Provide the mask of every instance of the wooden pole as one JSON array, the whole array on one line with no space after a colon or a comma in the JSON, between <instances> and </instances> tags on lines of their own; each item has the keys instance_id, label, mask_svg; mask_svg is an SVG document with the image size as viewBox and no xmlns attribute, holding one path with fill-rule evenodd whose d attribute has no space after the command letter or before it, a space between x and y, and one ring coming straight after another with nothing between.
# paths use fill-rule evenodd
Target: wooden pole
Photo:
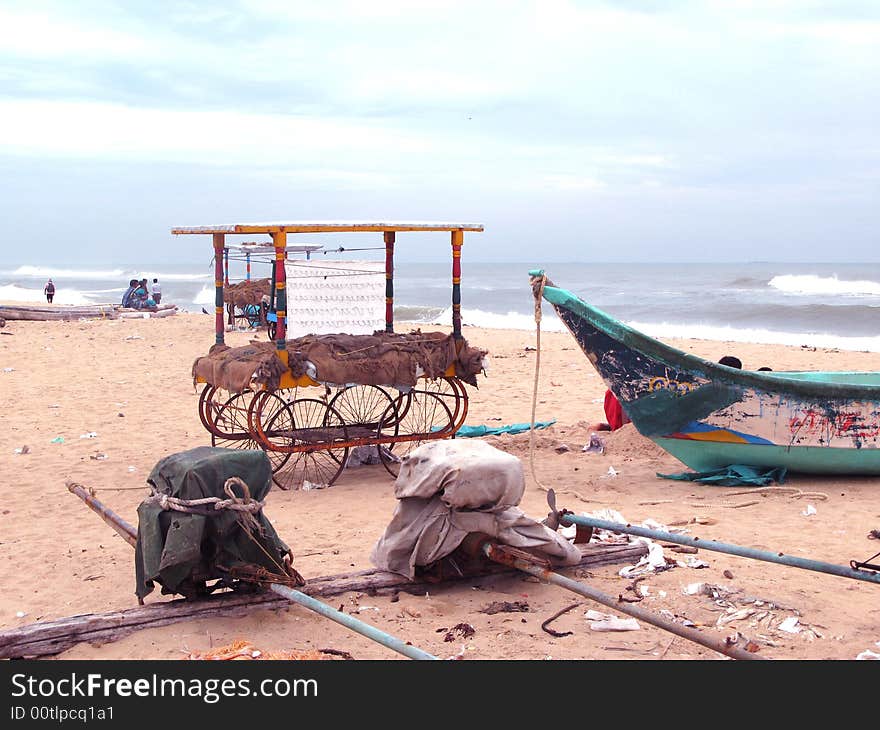
<instances>
[{"instance_id":1,"label":"wooden pole","mask_svg":"<svg viewBox=\"0 0 880 730\"><path fill-rule=\"evenodd\" d=\"M224 284L223 273L223 253L225 249L225 235L221 233L213 233L213 241L215 264L215 344L224 344L224 312L223 289Z\"/></svg>"},{"instance_id":2,"label":"wooden pole","mask_svg":"<svg viewBox=\"0 0 880 730\"><path fill-rule=\"evenodd\" d=\"M393 261L394 255L395 235L395 231L385 231L384 236L385 250L386 248L385 259L386 293L386 310L385 314L386 324L385 328L387 332L393 332L393 276L394 266Z\"/></svg>"},{"instance_id":3,"label":"wooden pole","mask_svg":"<svg viewBox=\"0 0 880 730\"><path fill-rule=\"evenodd\" d=\"M452 254L452 313L453 335L456 341L462 339L461 328L461 296L460 292L461 274L461 250L463 242L463 231L459 230L455 230L451 232Z\"/></svg>"},{"instance_id":4,"label":"wooden pole","mask_svg":"<svg viewBox=\"0 0 880 730\"><path fill-rule=\"evenodd\" d=\"M135 548L137 541L137 529L124 520L118 515L94 497L90 495L82 485L72 482L68 482L67 485L69 491L77 496L81 499L109 525L129 544Z\"/></svg>"},{"instance_id":5,"label":"wooden pole","mask_svg":"<svg viewBox=\"0 0 880 730\"><path fill-rule=\"evenodd\" d=\"M286 365L287 363L286 337L287 323L287 315L286 308L287 304L286 289L286 231L272 232L275 255L275 301L277 321L276 326L276 351Z\"/></svg>"}]
</instances>

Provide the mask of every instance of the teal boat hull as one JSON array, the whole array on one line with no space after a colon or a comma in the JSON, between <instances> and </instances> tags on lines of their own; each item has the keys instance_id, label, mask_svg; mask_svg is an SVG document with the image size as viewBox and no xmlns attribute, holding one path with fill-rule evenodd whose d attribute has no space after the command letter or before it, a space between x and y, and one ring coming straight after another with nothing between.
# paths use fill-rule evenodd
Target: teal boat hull
<instances>
[{"instance_id":1,"label":"teal boat hull","mask_svg":"<svg viewBox=\"0 0 880 730\"><path fill-rule=\"evenodd\" d=\"M768 468L783 467L792 472L815 474L880 475L880 372L755 372L731 368L676 349L627 326L542 277L544 272L532 271L532 288L550 303L640 433L695 471L710 471L737 464Z\"/></svg>"}]
</instances>

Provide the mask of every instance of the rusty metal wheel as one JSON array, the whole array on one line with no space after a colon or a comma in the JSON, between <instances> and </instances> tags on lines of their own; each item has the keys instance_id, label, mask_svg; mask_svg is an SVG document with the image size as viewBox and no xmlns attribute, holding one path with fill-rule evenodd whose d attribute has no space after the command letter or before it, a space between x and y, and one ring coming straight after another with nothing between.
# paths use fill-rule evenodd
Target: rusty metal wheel
<instances>
[{"instance_id":1,"label":"rusty metal wheel","mask_svg":"<svg viewBox=\"0 0 880 730\"><path fill-rule=\"evenodd\" d=\"M408 393L401 393L383 417L377 432L377 436L388 443L380 444L379 453L382 464L391 475L397 477L402 459L425 441L448 437L454 424L451 411L445 399L439 394L422 389L414 389Z\"/></svg>"},{"instance_id":2,"label":"rusty metal wheel","mask_svg":"<svg viewBox=\"0 0 880 730\"><path fill-rule=\"evenodd\" d=\"M202 393L199 405L199 413L203 424L212 435L221 439L241 439L249 437L248 418L248 411L254 394L249 391L232 394L224 400L220 396L220 390L211 386L206 386Z\"/></svg>"},{"instance_id":3,"label":"rusty metal wheel","mask_svg":"<svg viewBox=\"0 0 880 730\"><path fill-rule=\"evenodd\" d=\"M265 433L274 439L275 444L291 455L283 469L275 473L274 480L283 488L306 489L316 489L328 487L334 483L345 468L350 450L346 443L349 438L347 428L341 415L322 400L302 398L293 401L275 412L266 424ZM281 446L280 441L287 438L287 444Z\"/></svg>"}]
</instances>

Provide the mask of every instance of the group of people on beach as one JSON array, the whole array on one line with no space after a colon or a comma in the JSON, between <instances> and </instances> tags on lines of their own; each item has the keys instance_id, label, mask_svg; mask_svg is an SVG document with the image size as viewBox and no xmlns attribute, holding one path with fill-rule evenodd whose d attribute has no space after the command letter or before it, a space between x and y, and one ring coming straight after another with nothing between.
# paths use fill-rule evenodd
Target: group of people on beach
<instances>
[{"instance_id":1,"label":"group of people on beach","mask_svg":"<svg viewBox=\"0 0 880 730\"><path fill-rule=\"evenodd\" d=\"M157 308L161 301L161 288L157 278L154 278L150 287L146 278L140 280L130 279L128 288L122 298L121 303L123 307L135 309L144 309L153 310Z\"/></svg>"}]
</instances>

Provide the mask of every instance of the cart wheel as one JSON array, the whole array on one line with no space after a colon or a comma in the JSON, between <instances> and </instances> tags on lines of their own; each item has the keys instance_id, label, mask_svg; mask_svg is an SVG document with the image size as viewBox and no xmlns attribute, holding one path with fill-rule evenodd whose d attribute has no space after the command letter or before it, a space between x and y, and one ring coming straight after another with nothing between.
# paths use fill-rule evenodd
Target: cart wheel
<instances>
[{"instance_id":1,"label":"cart wheel","mask_svg":"<svg viewBox=\"0 0 880 730\"><path fill-rule=\"evenodd\" d=\"M415 389L409 393L401 394L386 412L378 429L378 437L387 442L379 445L379 453L382 464L391 475L396 477L399 473L400 463L405 456L427 440L449 437L453 432L452 413L444 398L436 393Z\"/></svg>"},{"instance_id":2,"label":"cart wheel","mask_svg":"<svg viewBox=\"0 0 880 730\"><path fill-rule=\"evenodd\" d=\"M250 391L244 391L230 396L224 403L214 400L214 393L206 403L204 412L208 419L210 424L209 430L213 436L221 439L238 440L251 436L248 426L248 411L253 395Z\"/></svg>"},{"instance_id":3,"label":"cart wheel","mask_svg":"<svg viewBox=\"0 0 880 730\"><path fill-rule=\"evenodd\" d=\"M256 328L260 326L262 322L261 311L258 305L246 305L243 309L243 313L248 323L251 328Z\"/></svg>"},{"instance_id":4,"label":"cart wheel","mask_svg":"<svg viewBox=\"0 0 880 730\"><path fill-rule=\"evenodd\" d=\"M290 444L284 448L291 453L291 457L283 469L278 471L274 476L276 483L285 488L304 489L317 489L331 486L342 472L348 460L349 452L347 428L340 414L319 399L296 399L279 411L268 422L266 431L276 439L283 435L290 439Z\"/></svg>"},{"instance_id":5,"label":"cart wheel","mask_svg":"<svg viewBox=\"0 0 880 730\"><path fill-rule=\"evenodd\" d=\"M441 398L447 405L451 413L450 429L454 434L463 424L467 416L468 404L468 395L464 384L458 378L445 376L432 380L427 380L419 384L416 390L432 393Z\"/></svg>"},{"instance_id":6,"label":"cart wheel","mask_svg":"<svg viewBox=\"0 0 880 730\"><path fill-rule=\"evenodd\" d=\"M388 392L379 386L369 385L352 385L341 389L331 400L328 406L337 412L343 420L348 430L348 435L353 439L369 438L374 439L380 424L393 411L389 411L389 407L393 407L394 400Z\"/></svg>"},{"instance_id":7,"label":"cart wheel","mask_svg":"<svg viewBox=\"0 0 880 730\"><path fill-rule=\"evenodd\" d=\"M217 388L210 384L206 384L200 394L198 404L198 414L203 426L209 433L213 433L213 422L216 411L220 406L213 401L214 394L217 392Z\"/></svg>"}]
</instances>

